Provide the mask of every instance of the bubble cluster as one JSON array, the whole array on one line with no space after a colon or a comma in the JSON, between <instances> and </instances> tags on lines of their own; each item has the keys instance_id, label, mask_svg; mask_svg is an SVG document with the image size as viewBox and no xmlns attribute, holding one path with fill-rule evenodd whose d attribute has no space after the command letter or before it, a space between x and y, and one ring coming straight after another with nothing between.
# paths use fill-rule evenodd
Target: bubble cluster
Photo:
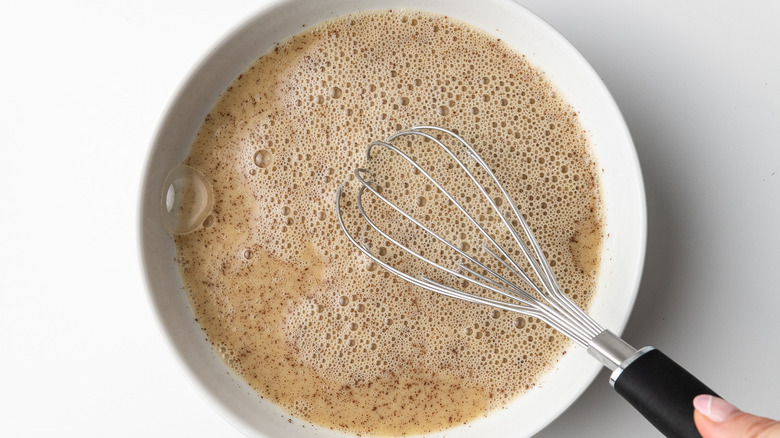
<instances>
[{"instance_id":1,"label":"bubble cluster","mask_svg":"<svg viewBox=\"0 0 780 438\"><path fill-rule=\"evenodd\" d=\"M335 213L335 191L344 181L354 188L353 169L370 165L371 172L382 175L379 189L443 231L459 247L473 252L483 243L474 229L418 174L379 155L367 163L365 149L370 142L418 124L434 124L454 129L476 147L516 200L545 250L564 291L586 308L594 289L602 235L599 181L586 136L575 112L545 76L509 47L480 30L448 18L412 10L393 10L345 16L316 26L276 46L235 80L206 118L185 164L199 170L214 188L213 207L201 230L176 237L177 258L198 322L225 362L257 391L297 416L333 428L361 434L407 434L432 432L461 424L502 406L535 385L571 346L568 341L538 320L453 300L407 285L361 255L342 234ZM422 141L405 144L422 164L441 170L436 176L490 226L497 226L475 194L436 152ZM410 261L385 240L369 233L358 219L354 198L342 199L347 223L368 240L373 252L397 266L408 267ZM442 251L433 240L407 227L390 214L379 217L385 226L437 258ZM505 208L496 191L490 194Z\"/></svg>"}]
</instances>

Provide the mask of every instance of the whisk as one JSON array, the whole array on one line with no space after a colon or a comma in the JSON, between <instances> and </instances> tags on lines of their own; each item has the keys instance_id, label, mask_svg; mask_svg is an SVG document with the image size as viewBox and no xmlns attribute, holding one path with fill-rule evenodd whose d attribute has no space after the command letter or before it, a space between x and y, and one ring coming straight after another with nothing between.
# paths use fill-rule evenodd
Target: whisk
<instances>
[{"instance_id":1,"label":"whisk","mask_svg":"<svg viewBox=\"0 0 780 438\"><path fill-rule=\"evenodd\" d=\"M634 348L612 332L603 328L572 301L561 289L540 245L513 199L476 150L460 136L449 130L434 126L418 126L392 135L385 141L374 141L367 146L367 159L371 160L373 148L386 149L408 163L452 204L488 243L481 247L489 262L485 262L444 237L386 196L382 187L367 179L368 170L359 168L353 174L360 185L356 195L356 203L360 216L370 228L415 260L456 281L457 286L400 268L389 263L365 241L361 242L348 230L342 212L343 184L338 190L336 204L340 226L352 244L379 266L398 277L417 286L449 297L538 318L568 337L611 370L610 385L661 432L670 437L700 437L693 421L692 399L699 394L716 394L691 374L654 347ZM466 176L488 204L494 216L511 236L510 242L519 247L525 260L517 261L511 256L512 252L492 234L427 170L395 144L393 140L413 138L425 140L442 150ZM406 244L378 226L366 211L363 200L366 191L409 222L409 226L422 231L454 252L465 261L454 268L448 267ZM495 200L480 178L487 181L500 193L502 201ZM469 292L466 288L481 290L484 294ZM498 206L503 204L508 213L504 214Z\"/></svg>"}]
</instances>

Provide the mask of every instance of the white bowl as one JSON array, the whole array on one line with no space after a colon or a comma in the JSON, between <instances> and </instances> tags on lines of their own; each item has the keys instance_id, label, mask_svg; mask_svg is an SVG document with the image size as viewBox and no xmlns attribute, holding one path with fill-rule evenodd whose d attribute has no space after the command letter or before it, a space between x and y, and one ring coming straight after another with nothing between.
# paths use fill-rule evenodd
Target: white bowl
<instances>
[{"instance_id":1,"label":"white bowl","mask_svg":"<svg viewBox=\"0 0 780 438\"><path fill-rule=\"evenodd\" d=\"M269 401L260 398L248 385L228 371L206 340L189 306L174 257L176 247L161 221L160 202L162 186L167 173L185 158L203 120L218 97L243 70L277 43L301 31L301 24L313 24L344 14L367 10L412 7L456 18L488 31L524 54L551 79L579 113L582 125L590 134L601 173L606 212L606 238L597 292L589 311L603 326L618 334L622 332L634 303L641 275L645 249L646 217L644 193L639 165L628 130L616 105L598 76L580 54L557 32L535 15L509 0L458 1L446 0L418 0L412 5L404 0L338 0L326 2L298 0L287 0L274 3L255 15L212 50L183 86L164 119L152 147L143 181L140 209L140 246L149 289L165 334L195 382L220 413L247 436L326 437L345 435L292 419ZM573 348L539 385L504 409L468 424L440 433L449 437L478 437L510 433L515 437L532 435L551 422L576 400L595 377L601 365L581 348Z\"/></svg>"}]
</instances>

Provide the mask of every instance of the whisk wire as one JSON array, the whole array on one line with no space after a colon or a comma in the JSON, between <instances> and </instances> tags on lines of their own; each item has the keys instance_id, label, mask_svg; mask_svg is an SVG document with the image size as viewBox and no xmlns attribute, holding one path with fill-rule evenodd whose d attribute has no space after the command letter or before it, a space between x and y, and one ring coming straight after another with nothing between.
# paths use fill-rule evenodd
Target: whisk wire
<instances>
[{"instance_id":1,"label":"whisk wire","mask_svg":"<svg viewBox=\"0 0 780 438\"><path fill-rule=\"evenodd\" d=\"M482 245L483 250L494 260L531 288L532 294L452 243L422 223L382 194L371 181L364 178L365 169L356 169L354 174L360 185L357 196L358 211L369 226L387 240L419 260L457 278L511 300L507 302L475 294L446 285L421 275L413 276L387 263L371 252L366 243L359 243L347 229L341 213L341 200L343 186L338 190L336 204L340 226L352 244L382 268L404 280L423 288L446 296L489 306L538 318L560 331L580 345L587 347L591 340L604 331L595 321L577 307L561 290L542 250L525 219L512 198L482 158L471 145L455 133L439 127L425 125L392 135L385 141L376 141L369 144L366 153L369 160L373 148L378 146L388 150L400 157L412 166L450 201L493 247ZM501 221L519 247L541 285L531 279L503 246L425 169L406 153L390 142L402 136L418 136L431 141L449 156L469 178ZM464 258L466 262L461 264L455 269L448 268L406 246L380 228L369 216L363 204L363 199L366 188L375 197L425 232ZM493 183L507 202L514 216L512 221L507 218L484 186L469 168L450 148L437 138L420 130L433 130L450 136L463 146L467 156L477 164ZM528 245L512 222L519 224ZM480 273L466 264L476 266L485 273Z\"/></svg>"},{"instance_id":2,"label":"whisk wire","mask_svg":"<svg viewBox=\"0 0 780 438\"><path fill-rule=\"evenodd\" d=\"M546 322L574 341L581 346L587 347L590 336L574 323L557 314L549 309L543 306L526 307L478 296L461 291L431 280L426 279L431 283L426 289L456 298L475 303L489 305L493 307L534 317ZM517 299L508 294L507 297Z\"/></svg>"},{"instance_id":3,"label":"whisk wire","mask_svg":"<svg viewBox=\"0 0 780 438\"><path fill-rule=\"evenodd\" d=\"M510 232L531 265L533 270L544 284L544 289L553 299L551 304L588 327L594 336L604 330L591 317L583 312L562 292L543 251L526 221L513 199L493 172L474 148L460 136L450 131L439 127L426 125L412 128L413 130L422 129L429 129L449 134L456 139L465 147L469 154L486 173L508 202L511 210L533 249L533 256L515 228L498 209L495 204L483 190L483 193ZM522 277L528 278L524 273ZM481 187L479 183L473 180L477 184Z\"/></svg>"},{"instance_id":4,"label":"whisk wire","mask_svg":"<svg viewBox=\"0 0 780 438\"><path fill-rule=\"evenodd\" d=\"M412 217L402 209L382 196L370 185L362 185L358 192L358 209L361 215L368 225L390 242L416 258L436 268L444 271L456 277L501 295L518 301L535 309L540 309L538 301L529 294L499 274L472 257L472 256L456 247L436 233ZM435 238L446 244L473 263L479 266L500 280L503 284L494 281L470 269L466 270L486 282L480 282L451 269L423 256L397 240L383 230L370 218L363 205L363 192L367 189L389 206L400 213ZM520 295L506 290L507 285L519 292ZM442 287L447 287L433 280L425 279L429 283L433 283ZM458 290L459 295L472 295ZM363 245L364 249L369 250Z\"/></svg>"},{"instance_id":5,"label":"whisk wire","mask_svg":"<svg viewBox=\"0 0 780 438\"><path fill-rule=\"evenodd\" d=\"M495 287L477 282L469 278L465 279L489 290L521 302L519 305L472 294L447 286L423 276L414 277L386 263L370 251L366 244L358 242L351 233L347 231L342 215L338 214L339 223L349 241L375 263L392 274L416 286L447 296L465 301L489 306L537 318L557 327L563 333L582 346L587 346L587 335L578 332L576 327L569 328L565 321L560 322L560 326L557 318L543 307L535 303L533 299L527 303L512 295ZM450 271L410 250L409 252L422 260L432 264L450 273ZM343 186L337 190L336 208L340 211ZM375 224L371 226L381 233L381 229L375 228ZM391 242L398 243L394 239L390 238Z\"/></svg>"},{"instance_id":6,"label":"whisk wire","mask_svg":"<svg viewBox=\"0 0 780 438\"><path fill-rule=\"evenodd\" d=\"M457 134L451 131L440 127L429 125L421 125L411 128L412 132L421 129L433 130L447 134L456 139L466 150L471 158L481 167L508 202L515 217L529 241L533 250L533 254L527 246L515 228L501 212L493 200L485 190L483 185L478 182L468 170L464 168L478 188L510 233L518 245L537 276L542 283L544 292L534 288L541 296L552 298L548 302L560 311L580 321L591 329L594 336L603 330L594 320L582 312L560 289L550 266L542 250L525 219L512 198L490 168L475 149L470 144ZM534 285L512 259L513 273L522 272L521 278ZM500 251L506 256L505 252L499 247Z\"/></svg>"},{"instance_id":7,"label":"whisk wire","mask_svg":"<svg viewBox=\"0 0 780 438\"><path fill-rule=\"evenodd\" d=\"M367 149L367 158L371 159L371 151L376 146L381 146L398 155L414 167L444 195L479 231L514 267L516 271L523 271L509 254L496 240L445 188L411 157L389 142L401 136L408 135L417 135L433 142L451 158L456 162L491 205L496 212L500 215L498 208L478 180L466 165L444 144L434 137L426 133L418 131L414 128L409 131L400 132L389 137L388 142L380 141L371 142ZM394 207L395 210L400 212L407 218L441 241L465 255L444 239L440 238L428 228L421 224L411 216ZM546 295L525 275L526 282L541 296ZM370 191L392 206L389 202L375 190ZM468 153L473 157L475 153L472 148ZM361 183L366 181L356 174ZM505 226L512 227L508 223L504 220ZM461 142L465 144L463 140L458 137L453 133ZM523 252L526 253L527 247Z\"/></svg>"},{"instance_id":8,"label":"whisk wire","mask_svg":"<svg viewBox=\"0 0 780 438\"><path fill-rule=\"evenodd\" d=\"M422 223L382 195L374 188L372 183L364 179L361 174L365 169L356 169L355 176L362 185L359 190L357 195L358 205L358 210L366 222L381 235L392 243L415 257L464 280L471 281L471 279L423 257L395 239L379 227L371 220L366 211L363 204L363 194L367 188L371 193L385 204L403 216L415 225L465 258L470 262L476 265L495 276L502 279L507 283L509 282L487 266L480 262L469 254L459 248ZM529 294L525 294L530 298L532 298Z\"/></svg>"}]
</instances>

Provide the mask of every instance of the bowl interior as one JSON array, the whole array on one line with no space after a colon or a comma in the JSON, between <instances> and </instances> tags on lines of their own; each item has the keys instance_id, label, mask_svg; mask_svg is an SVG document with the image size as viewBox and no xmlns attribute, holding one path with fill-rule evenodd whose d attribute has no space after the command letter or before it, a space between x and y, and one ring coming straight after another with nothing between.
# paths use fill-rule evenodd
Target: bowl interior
<instances>
[{"instance_id":1,"label":"bowl interior","mask_svg":"<svg viewBox=\"0 0 780 438\"><path fill-rule=\"evenodd\" d=\"M243 381L229 373L204 337L187 302L176 263L174 243L163 226L159 209L162 185L167 173L184 159L204 118L219 96L246 67L280 41L299 32L302 24L314 24L343 14L366 10L408 7L409 3L399 0L337 1L325 2L289 0L276 3L259 12L215 47L195 70L174 99L153 143L143 181L140 209L140 246L149 290L165 334L195 383L223 416L248 436L328 437L345 435L316 427L287 416L274 405L258 396ZM597 293L590 308L591 315L605 327L620 335L625 325L636 297L644 257L646 220L644 193L639 166L629 133L616 105L597 75L577 51L561 36L535 15L509 0L468 1L426 0L414 2L415 8L446 15L482 28L523 53L553 81L579 113L583 126L589 131L601 173L606 209L606 237ZM504 409L469 424L441 433L449 437L480 436L511 431L514 436L532 435L555 419L586 389L601 367L583 349L573 348L543 380L540 385Z\"/></svg>"}]
</instances>

